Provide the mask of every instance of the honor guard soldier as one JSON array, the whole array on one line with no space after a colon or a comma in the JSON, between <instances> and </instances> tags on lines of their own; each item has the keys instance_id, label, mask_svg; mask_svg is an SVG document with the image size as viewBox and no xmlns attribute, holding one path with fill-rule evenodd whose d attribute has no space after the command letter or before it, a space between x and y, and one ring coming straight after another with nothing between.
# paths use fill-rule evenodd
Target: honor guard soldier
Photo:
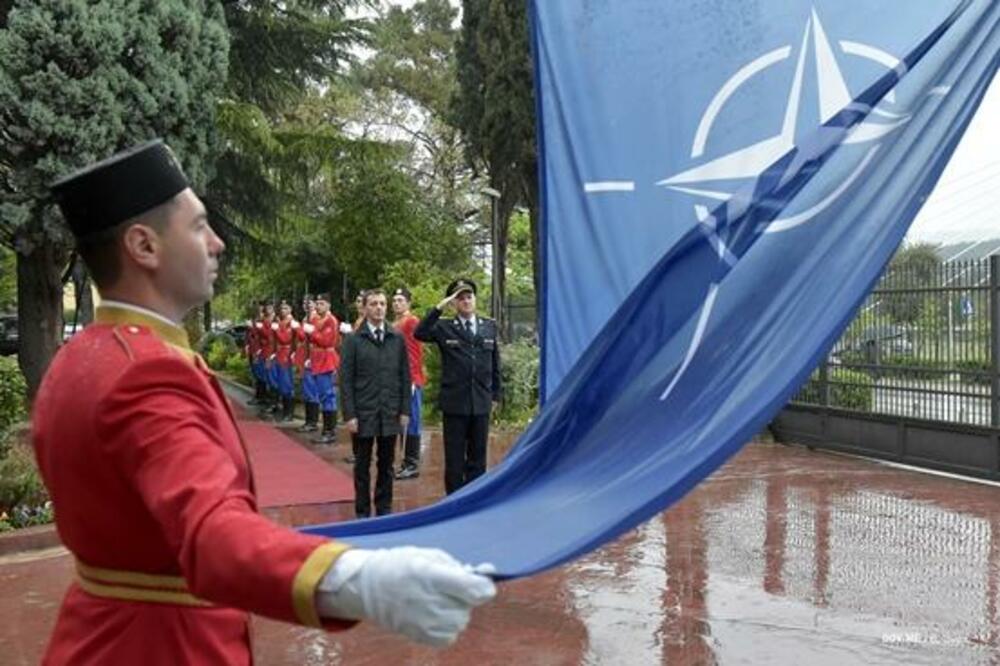
<instances>
[{"instance_id":1,"label":"honor guard soldier","mask_svg":"<svg viewBox=\"0 0 1000 666\"><path fill-rule=\"evenodd\" d=\"M423 365L423 348L414 336L414 332L420 321L411 311L412 296L409 290L404 287L394 290L392 298L392 305L395 316L394 327L403 337L406 344L410 369L411 386L411 403L409 423L404 436L404 455L401 467L395 478L399 480L417 478L419 474L419 467L422 425L421 415L422 411L423 388L426 382Z\"/></svg>"},{"instance_id":2,"label":"honor guard soldier","mask_svg":"<svg viewBox=\"0 0 1000 666\"><path fill-rule=\"evenodd\" d=\"M476 316L476 285L471 279L459 279L452 282L446 290L446 298L428 312L414 330L416 340L437 344L441 354L441 384L439 392L439 403L443 418L443 434L445 453L445 491L450 494L485 473L489 424L492 403L501 399L501 381L498 331L494 320ZM441 319L444 309L452 304L458 313L454 319Z\"/></svg>"},{"instance_id":3,"label":"honor guard soldier","mask_svg":"<svg viewBox=\"0 0 1000 666\"><path fill-rule=\"evenodd\" d=\"M341 341L338 319L330 312L330 297L326 294L319 294L316 298L316 324L310 324L304 329L309 338L310 350L310 364L314 379L318 402L322 415L322 431L316 441L322 444L333 444L336 440L337 380L336 376L340 366L340 356L338 351Z\"/></svg>"},{"instance_id":4,"label":"honor guard soldier","mask_svg":"<svg viewBox=\"0 0 1000 666\"><path fill-rule=\"evenodd\" d=\"M293 343L301 326L293 316L291 306L286 300L282 300L279 306L279 318L272 325L276 347L274 374L280 401L280 413L275 415L275 420L283 422L291 422L294 417L294 382Z\"/></svg>"},{"instance_id":5,"label":"honor guard soldier","mask_svg":"<svg viewBox=\"0 0 1000 666\"><path fill-rule=\"evenodd\" d=\"M185 664L249 664L252 660L247 611L312 627L347 628L352 620L368 618L409 637L434 644L449 644L468 622L470 608L494 595L492 582L439 551L409 547L366 551L276 525L258 513L252 472L231 407L215 376L191 349L181 321L188 312L212 298L223 243L209 225L205 208L189 186L174 156L162 141L153 141L120 153L53 183L54 194L102 299L93 323L60 348L44 376L33 407L32 436L39 468L53 501L59 535L75 560L76 578L64 598L44 660L45 664L140 664L150 666Z\"/></svg>"},{"instance_id":6,"label":"honor guard soldier","mask_svg":"<svg viewBox=\"0 0 1000 666\"><path fill-rule=\"evenodd\" d=\"M246 349L248 361L254 383L255 394L253 399L248 402L252 405L262 405L266 400L266 381L264 375L264 364L261 358L260 331L263 327L263 302L255 302L254 306L255 318L248 321L248 327L246 337Z\"/></svg>"},{"instance_id":7,"label":"honor guard soldier","mask_svg":"<svg viewBox=\"0 0 1000 666\"><path fill-rule=\"evenodd\" d=\"M320 408L311 361L311 342L307 327L310 332L315 330L315 326L319 319L314 300L311 295L306 295L303 300L303 326L297 330L295 353L295 364L301 377L301 390L305 412L305 423L296 430L299 432L313 432L318 430Z\"/></svg>"},{"instance_id":8,"label":"honor guard soldier","mask_svg":"<svg viewBox=\"0 0 1000 666\"><path fill-rule=\"evenodd\" d=\"M260 342L265 365L265 378L267 386L267 394L268 398L262 413L275 413L281 408L278 394L276 368L277 345L275 337L277 326L274 305L271 301L265 301L265 307L264 318L262 322L262 333Z\"/></svg>"}]
</instances>

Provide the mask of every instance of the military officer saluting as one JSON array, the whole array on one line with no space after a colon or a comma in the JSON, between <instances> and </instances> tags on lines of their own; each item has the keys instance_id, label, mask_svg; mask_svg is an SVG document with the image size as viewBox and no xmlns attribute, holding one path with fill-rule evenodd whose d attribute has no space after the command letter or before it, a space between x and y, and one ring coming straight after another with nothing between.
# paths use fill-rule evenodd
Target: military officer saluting
<instances>
[{"instance_id":1,"label":"military officer saluting","mask_svg":"<svg viewBox=\"0 0 1000 666\"><path fill-rule=\"evenodd\" d=\"M453 281L446 290L446 298L428 312L415 329L414 336L419 341L438 344L442 362L439 404L443 417L443 435L445 451L445 490L449 495L485 472L489 423L492 403L501 400L501 384L498 330L495 321L476 315L476 285L472 280L464 278ZM444 309L452 304L458 315L452 319L441 319Z\"/></svg>"}]
</instances>

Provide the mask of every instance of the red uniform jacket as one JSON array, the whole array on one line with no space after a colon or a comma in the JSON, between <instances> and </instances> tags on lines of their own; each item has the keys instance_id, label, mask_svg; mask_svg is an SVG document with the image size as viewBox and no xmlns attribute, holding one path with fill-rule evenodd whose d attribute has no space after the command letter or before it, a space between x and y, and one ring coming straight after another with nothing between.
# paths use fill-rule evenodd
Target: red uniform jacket
<instances>
[{"instance_id":1,"label":"red uniform jacket","mask_svg":"<svg viewBox=\"0 0 1000 666\"><path fill-rule=\"evenodd\" d=\"M253 481L241 438L227 400L213 374L189 348L184 330L123 307L100 307L94 323L61 348L44 377L33 408L33 439L40 470L53 500L60 538L77 560L78 576L64 599L45 659L48 664L139 664L146 666L186 664L248 664L251 660L246 610L290 622L321 626L314 604L315 585L346 546L281 527L257 514Z\"/></svg>"},{"instance_id":2,"label":"red uniform jacket","mask_svg":"<svg viewBox=\"0 0 1000 666\"><path fill-rule=\"evenodd\" d=\"M252 363L257 358L260 353L260 348L258 327L259 323L262 326L259 321L251 321L246 334L246 341L245 348L248 360Z\"/></svg>"},{"instance_id":3,"label":"red uniform jacket","mask_svg":"<svg viewBox=\"0 0 1000 666\"><path fill-rule=\"evenodd\" d=\"M272 355L276 354L276 343L274 337L274 333L272 325L277 319L265 317L262 321L262 326L259 330L260 334L259 341L262 357L266 361L270 361Z\"/></svg>"},{"instance_id":4,"label":"red uniform jacket","mask_svg":"<svg viewBox=\"0 0 1000 666\"><path fill-rule=\"evenodd\" d=\"M315 329L310 337L311 350L310 359L311 370L314 375L338 371L340 364L340 358L338 350L340 342L339 322L333 314L329 312L314 323Z\"/></svg>"},{"instance_id":5,"label":"red uniform jacket","mask_svg":"<svg viewBox=\"0 0 1000 666\"><path fill-rule=\"evenodd\" d=\"M423 387L426 382L423 365L422 344L414 337L414 332L421 319L411 314L394 323L396 329L403 335L407 350L410 369L411 382L416 386Z\"/></svg>"},{"instance_id":6,"label":"red uniform jacket","mask_svg":"<svg viewBox=\"0 0 1000 666\"><path fill-rule=\"evenodd\" d=\"M276 357L278 364L284 367L288 367L292 365L292 351L293 341L296 335L296 331L292 325L294 318L290 317L289 318L278 322L278 327L273 336L276 347Z\"/></svg>"},{"instance_id":7,"label":"red uniform jacket","mask_svg":"<svg viewBox=\"0 0 1000 666\"><path fill-rule=\"evenodd\" d=\"M265 348L269 336L265 329L266 324L264 319L254 320L253 328L255 345L254 350L254 358L257 360L266 360L269 354Z\"/></svg>"},{"instance_id":8,"label":"red uniform jacket","mask_svg":"<svg viewBox=\"0 0 1000 666\"><path fill-rule=\"evenodd\" d=\"M309 349L309 337L305 332L303 327L299 327L295 332L294 361L296 367L301 372L305 367L305 361L310 358ZM314 311L311 315L307 313L304 322L315 326L319 318L317 314Z\"/></svg>"}]
</instances>

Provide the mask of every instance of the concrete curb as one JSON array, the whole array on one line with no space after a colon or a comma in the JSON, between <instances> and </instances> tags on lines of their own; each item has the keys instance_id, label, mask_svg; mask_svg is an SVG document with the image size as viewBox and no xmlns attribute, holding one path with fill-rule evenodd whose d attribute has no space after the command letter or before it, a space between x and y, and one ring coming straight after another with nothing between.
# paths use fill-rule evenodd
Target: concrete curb
<instances>
[{"instance_id":1,"label":"concrete curb","mask_svg":"<svg viewBox=\"0 0 1000 666\"><path fill-rule=\"evenodd\" d=\"M9 532L0 534L0 556L55 547L62 545L54 523L38 526L19 529Z\"/></svg>"}]
</instances>

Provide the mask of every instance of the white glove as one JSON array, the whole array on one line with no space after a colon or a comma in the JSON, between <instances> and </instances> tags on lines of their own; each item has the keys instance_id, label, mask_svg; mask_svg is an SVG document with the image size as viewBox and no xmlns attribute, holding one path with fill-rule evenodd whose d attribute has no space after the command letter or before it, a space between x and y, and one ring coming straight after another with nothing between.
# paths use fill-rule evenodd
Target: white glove
<instances>
[{"instance_id":1,"label":"white glove","mask_svg":"<svg viewBox=\"0 0 1000 666\"><path fill-rule=\"evenodd\" d=\"M293 330L297 330L300 326L298 321L293 319L290 325Z\"/></svg>"},{"instance_id":2,"label":"white glove","mask_svg":"<svg viewBox=\"0 0 1000 666\"><path fill-rule=\"evenodd\" d=\"M348 619L369 619L392 631L397 632L415 641L436 646L443 646L453 643L469 621L471 609L492 599L496 593L494 583L485 575L494 572L492 565L484 564L473 568L463 565L442 550L407 546L373 550L353 549L344 552L320 581L316 595L317 610L322 617Z\"/></svg>"},{"instance_id":3,"label":"white glove","mask_svg":"<svg viewBox=\"0 0 1000 666\"><path fill-rule=\"evenodd\" d=\"M271 328L273 331L277 331L279 328L279 324L276 322L272 322L271 324Z\"/></svg>"},{"instance_id":4,"label":"white glove","mask_svg":"<svg viewBox=\"0 0 1000 666\"><path fill-rule=\"evenodd\" d=\"M304 368L309 369L311 368L311 361L310 359L306 359L304 363Z\"/></svg>"},{"instance_id":5,"label":"white glove","mask_svg":"<svg viewBox=\"0 0 1000 666\"><path fill-rule=\"evenodd\" d=\"M257 322L254 326L258 329L263 329L264 327L262 322Z\"/></svg>"},{"instance_id":6,"label":"white glove","mask_svg":"<svg viewBox=\"0 0 1000 666\"><path fill-rule=\"evenodd\" d=\"M311 334L315 331L315 327L313 324L309 323L305 323L304 325L303 323L303 329L307 334Z\"/></svg>"},{"instance_id":7,"label":"white glove","mask_svg":"<svg viewBox=\"0 0 1000 666\"><path fill-rule=\"evenodd\" d=\"M353 328L349 323L345 322L341 322L339 327L340 333L345 334L349 334L353 332Z\"/></svg>"}]
</instances>

